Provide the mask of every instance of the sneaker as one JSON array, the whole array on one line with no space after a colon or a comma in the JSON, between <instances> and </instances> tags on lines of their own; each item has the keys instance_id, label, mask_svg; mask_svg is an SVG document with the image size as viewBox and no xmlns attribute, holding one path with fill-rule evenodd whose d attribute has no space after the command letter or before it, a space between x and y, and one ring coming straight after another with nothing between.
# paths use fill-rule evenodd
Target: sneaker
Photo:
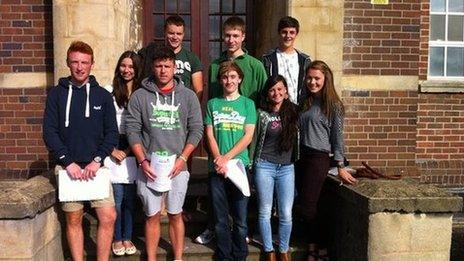
<instances>
[{"instance_id":1,"label":"sneaker","mask_svg":"<svg viewBox=\"0 0 464 261\"><path fill-rule=\"evenodd\" d=\"M194 241L199 244L205 245L206 244L207 244L213 240L215 236L214 237L214 232L208 229L206 229L206 230L197 237L196 237Z\"/></svg>"}]
</instances>

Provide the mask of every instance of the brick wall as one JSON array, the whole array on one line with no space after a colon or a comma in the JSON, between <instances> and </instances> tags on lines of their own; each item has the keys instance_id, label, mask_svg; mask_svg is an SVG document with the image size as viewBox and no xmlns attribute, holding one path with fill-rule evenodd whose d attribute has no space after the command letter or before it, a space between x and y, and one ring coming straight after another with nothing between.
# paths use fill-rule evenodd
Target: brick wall
<instances>
[{"instance_id":1,"label":"brick wall","mask_svg":"<svg viewBox=\"0 0 464 261\"><path fill-rule=\"evenodd\" d=\"M375 75L418 75L419 49L419 42L421 5L420 0L390 0L388 5L374 5L370 4L370 0L346 0L344 5L345 9L344 26L344 40L343 73L348 74Z\"/></svg>"},{"instance_id":2,"label":"brick wall","mask_svg":"<svg viewBox=\"0 0 464 261\"><path fill-rule=\"evenodd\" d=\"M421 18L420 27L420 47L419 66L418 71L419 69L419 80L427 80L428 67L429 37L429 27L430 19L429 14L430 8L430 4L428 0L423 0L421 4L421 13L420 20Z\"/></svg>"},{"instance_id":3,"label":"brick wall","mask_svg":"<svg viewBox=\"0 0 464 261\"><path fill-rule=\"evenodd\" d=\"M416 138L416 116L418 95L416 91L343 91L343 100L346 106L345 130L344 130L347 156L350 161L351 165L355 167L360 166L362 161L366 161L370 165L388 174L402 174L410 176L417 176L418 174L415 162Z\"/></svg>"},{"instance_id":4,"label":"brick wall","mask_svg":"<svg viewBox=\"0 0 464 261\"><path fill-rule=\"evenodd\" d=\"M0 73L23 72L53 72L53 53L52 0L1 0L0 5Z\"/></svg>"},{"instance_id":5,"label":"brick wall","mask_svg":"<svg viewBox=\"0 0 464 261\"><path fill-rule=\"evenodd\" d=\"M48 169L48 153L44 145L42 138L42 120L46 94L45 88L15 89L0 89L0 179L25 179L35 175Z\"/></svg>"},{"instance_id":6,"label":"brick wall","mask_svg":"<svg viewBox=\"0 0 464 261\"><path fill-rule=\"evenodd\" d=\"M435 183L452 186L464 184L464 94L420 94L418 99L417 126L417 150L416 159L422 173L421 180L428 183Z\"/></svg>"}]
</instances>

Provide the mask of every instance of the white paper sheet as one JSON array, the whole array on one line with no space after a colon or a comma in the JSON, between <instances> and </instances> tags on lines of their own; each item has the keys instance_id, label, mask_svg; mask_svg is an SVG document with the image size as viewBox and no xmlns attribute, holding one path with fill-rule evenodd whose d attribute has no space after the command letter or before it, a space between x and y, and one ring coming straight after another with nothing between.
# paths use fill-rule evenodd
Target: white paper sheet
<instances>
[{"instance_id":1,"label":"white paper sheet","mask_svg":"<svg viewBox=\"0 0 464 261\"><path fill-rule=\"evenodd\" d=\"M232 159L227 162L227 171L226 175L231 181L243 194L245 196L249 197L250 195L250 190L247 176L245 168L241 160L237 159Z\"/></svg>"},{"instance_id":2,"label":"white paper sheet","mask_svg":"<svg viewBox=\"0 0 464 261\"><path fill-rule=\"evenodd\" d=\"M106 157L104 162L104 166L105 166L111 171L110 179L112 183L121 184L119 183L126 184L132 183L136 180L137 174L137 166L135 157L126 157L119 165L113 157Z\"/></svg>"},{"instance_id":3,"label":"white paper sheet","mask_svg":"<svg viewBox=\"0 0 464 261\"><path fill-rule=\"evenodd\" d=\"M110 176L109 169L102 167L97 172L96 176L91 180L84 181L80 180L72 180L68 174L66 170L60 170L58 179L59 189L58 188L59 200L60 202L77 201L83 201L103 199L109 197Z\"/></svg>"},{"instance_id":4,"label":"white paper sheet","mask_svg":"<svg viewBox=\"0 0 464 261\"><path fill-rule=\"evenodd\" d=\"M147 180L147 187L148 187L158 192L165 192L171 190L171 185L172 181L169 176L174 166L176 159L176 155L167 156L163 156L152 153L151 158L151 162L150 166L154 171L156 177L154 181Z\"/></svg>"}]
</instances>

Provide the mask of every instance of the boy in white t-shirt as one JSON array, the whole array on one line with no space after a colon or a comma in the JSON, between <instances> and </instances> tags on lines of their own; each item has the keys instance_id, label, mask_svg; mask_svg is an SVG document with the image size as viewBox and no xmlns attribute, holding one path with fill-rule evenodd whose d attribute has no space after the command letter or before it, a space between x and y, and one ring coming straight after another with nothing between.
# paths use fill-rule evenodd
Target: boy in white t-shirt
<instances>
[{"instance_id":1,"label":"boy in white t-shirt","mask_svg":"<svg viewBox=\"0 0 464 261\"><path fill-rule=\"evenodd\" d=\"M290 100L294 103L299 105L306 95L306 89L304 85L305 70L311 61L309 56L295 49L294 44L296 38L299 32L299 24L298 20L289 16L281 18L278 24L279 42L279 46L263 56L263 63L269 77L270 76L278 74L284 76L288 84L288 89Z\"/></svg>"}]
</instances>

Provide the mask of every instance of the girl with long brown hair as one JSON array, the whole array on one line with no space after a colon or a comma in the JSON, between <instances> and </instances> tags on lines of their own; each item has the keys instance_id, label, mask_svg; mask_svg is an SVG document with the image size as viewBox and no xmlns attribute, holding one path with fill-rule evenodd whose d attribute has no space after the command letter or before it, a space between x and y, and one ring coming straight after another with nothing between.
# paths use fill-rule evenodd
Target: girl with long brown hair
<instances>
[{"instance_id":1,"label":"girl with long brown hair","mask_svg":"<svg viewBox=\"0 0 464 261\"><path fill-rule=\"evenodd\" d=\"M311 63L306 71L306 86L308 90L308 96L303 105L303 110L299 118L300 131L301 135L300 152L300 159L298 163L298 169L299 181L297 182L299 194L298 196L302 214L309 231L307 231L309 247L310 252L308 256L308 260L313 260L319 256L318 249L322 243L316 229L317 206L322 186L330 167L330 154L333 154L333 158L337 163L339 177L344 183L353 184L357 181L345 170L344 161L343 123L344 119L344 106L335 89L333 75L332 71L326 63L317 59Z\"/></svg>"}]
</instances>

